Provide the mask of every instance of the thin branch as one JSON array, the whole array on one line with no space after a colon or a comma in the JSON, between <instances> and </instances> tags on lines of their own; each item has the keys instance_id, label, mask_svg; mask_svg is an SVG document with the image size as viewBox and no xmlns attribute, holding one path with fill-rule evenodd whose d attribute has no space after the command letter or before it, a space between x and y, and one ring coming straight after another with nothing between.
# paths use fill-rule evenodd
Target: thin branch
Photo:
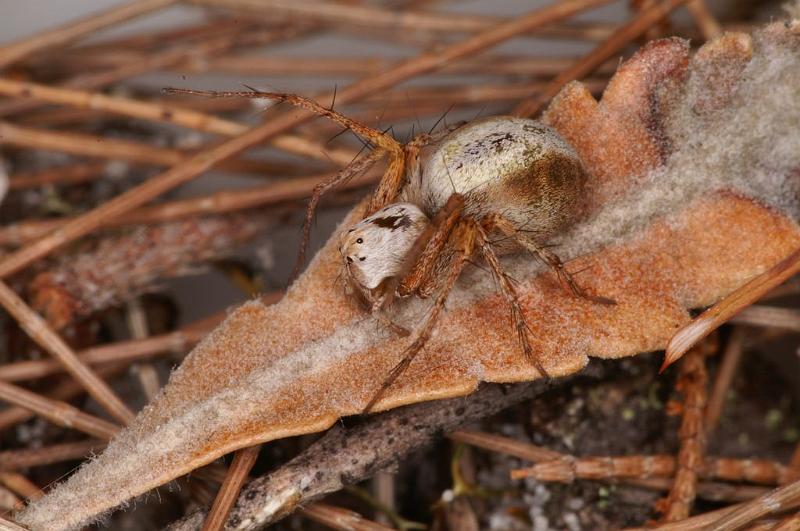
<instances>
[{"instance_id":1,"label":"thin branch","mask_svg":"<svg viewBox=\"0 0 800 531\"><path fill-rule=\"evenodd\" d=\"M795 332L800 332L800 310L762 305L754 305L743 309L739 314L730 319L732 323L762 327L777 328Z\"/></svg>"},{"instance_id":2,"label":"thin branch","mask_svg":"<svg viewBox=\"0 0 800 531\"><path fill-rule=\"evenodd\" d=\"M217 531L221 530L237 498L242 487L247 479L249 472L255 463L261 448L261 444L237 450L234 454L234 458L203 525L202 531Z\"/></svg>"},{"instance_id":3,"label":"thin branch","mask_svg":"<svg viewBox=\"0 0 800 531\"><path fill-rule=\"evenodd\" d=\"M653 526L627 528L623 531L708 531L714 522L731 514L743 507L746 504L743 502L720 509L703 513L686 519L679 522L666 523ZM785 508L790 510L800 504L800 502L796 502L792 507Z\"/></svg>"},{"instance_id":4,"label":"thin branch","mask_svg":"<svg viewBox=\"0 0 800 531\"><path fill-rule=\"evenodd\" d=\"M130 362L148 358L162 353L183 352L201 340L213 327L215 323L210 323L202 328L180 330L175 332L153 336L146 339L125 341L88 348L77 353L79 360L88 365L99 365L115 362ZM43 359L22 361L0 365L0 380L11 382L35 379L57 374L65 369L62 365L54 360ZM224 315L219 315L220 323Z\"/></svg>"},{"instance_id":5,"label":"thin branch","mask_svg":"<svg viewBox=\"0 0 800 531\"><path fill-rule=\"evenodd\" d=\"M313 191L314 187L328 179L330 174L280 180L265 185L236 190L224 190L207 195L160 203L156 205L137 209L120 216L102 221L101 227L112 227L136 224L148 224L166 222L201 215L223 214L252 208L291 202L308 197ZM63 218L23 221L0 228L0 245L26 245L52 231L61 229L76 218ZM357 188L377 181L379 175L374 172L368 172L340 186L339 191ZM281 213L273 210L272 216Z\"/></svg>"},{"instance_id":6,"label":"thin branch","mask_svg":"<svg viewBox=\"0 0 800 531\"><path fill-rule=\"evenodd\" d=\"M563 379L511 385L485 385L475 393L466 397L422 403L396 409L369 418L360 426L346 430L337 426L297 457L274 472L251 482L245 487L227 523L227 528L242 530L257 529L290 513L298 506L362 480L402 459L411 452L429 444L442 434L542 393L556 385L562 385L575 381L574 377ZM197 521L190 516L170 526L171 531L197 529L190 523ZM585 374L597 376L599 365L595 364Z\"/></svg>"},{"instance_id":7,"label":"thin branch","mask_svg":"<svg viewBox=\"0 0 800 531\"><path fill-rule=\"evenodd\" d=\"M719 366L711 394L706 407L705 415L706 439L711 440L718 423L733 380L741 360L744 349L745 329L741 327L735 327L729 338L722 356L722 360Z\"/></svg>"},{"instance_id":8,"label":"thin branch","mask_svg":"<svg viewBox=\"0 0 800 531\"><path fill-rule=\"evenodd\" d=\"M6 382L0 382L0 399L25 408L60 426L79 430L90 435L106 440L110 439L119 431L120 427L97 417L87 414L64 402L55 401Z\"/></svg>"},{"instance_id":9,"label":"thin branch","mask_svg":"<svg viewBox=\"0 0 800 531\"><path fill-rule=\"evenodd\" d=\"M22 527L15 523L0 516L0 528L6 531L28 531L27 529Z\"/></svg>"},{"instance_id":10,"label":"thin branch","mask_svg":"<svg viewBox=\"0 0 800 531\"><path fill-rule=\"evenodd\" d=\"M189 129L234 137L248 129L246 125L190 110L139 101L129 98L49 86L35 83L18 81L6 78L0 78L0 94L12 97L29 98L48 103L66 105L77 108L97 110L152 121L175 124Z\"/></svg>"},{"instance_id":11,"label":"thin branch","mask_svg":"<svg viewBox=\"0 0 800 531\"><path fill-rule=\"evenodd\" d=\"M763 296L793 276L800 271L800 249L797 249L763 273L757 276L736 290L694 319L675 334L670 341L667 347L662 370L678 359L695 344L758 300Z\"/></svg>"},{"instance_id":12,"label":"thin branch","mask_svg":"<svg viewBox=\"0 0 800 531\"><path fill-rule=\"evenodd\" d=\"M0 483L25 500L33 500L40 499L44 494L41 489L26 477L17 472L4 471L0 473Z\"/></svg>"},{"instance_id":13,"label":"thin branch","mask_svg":"<svg viewBox=\"0 0 800 531\"><path fill-rule=\"evenodd\" d=\"M564 457L562 453L545 448L497 435L474 431L466 431L462 430L451 433L447 436L454 441L474 446L488 450L513 456L522 459L534 462L558 460ZM515 479L514 474L512 472L512 478Z\"/></svg>"},{"instance_id":14,"label":"thin branch","mask_svg":"<svg viewBox=\"0 0 800 531\"><path fill-rule=\"evenodd\" d=\"M611 481L625 479L646 479L654 477L671 478L679 468L678 461L674 456L666 455L606 456L595 456L577 457L560 454L559 458L540 462L530 467L511 471L511 479L533 478L541 481L570 483L578 479ZM706 457L698 464L697 471L702 478L734 482L747 482L768 485L777 485L785 481L789 472L788 467L770 460ZM495 451L503 451L495 448L489 448Z\"/></svg>"},{"instance_id":15,"label":"thin branch","mask_svg":"<svg viewBox=\"0 0 800 531\"><path fill-rule=\"evenodd\" d=\"M0 470L7 471L47 465L72 460L81 460L92 454L101 450L105 447L105 441L89 439L77 442L57 444L38 448L15 450L0 451Z\"/></svg>"},{"instance_id":16,"label":"thin branch","mask_svg":"<svg viewBox=\"0 0 800 531\"><path fill-rule=\"evenodd\" d=\"M170 166L177 165L187 160L191 155L180 150L153 146L143 143L73 132L65 133L19 126L0 120L0 144L54 151L80 156L124 161L143 165ZM326 162L330 162L320 144L302 137L285 135L281 141L283 146L301 154L324 158ZM238 159L221 162L220 169L235 172L262 174L272 170L270 163L262 163L255 161ZM333 152L337 159L350 161L355 152L347 149Z\"/></svg>"},{"instance_id":17,"label":"thin branch","mask_svg":"<svg viewBox=\"0 0 800 531\"><path fill-rule=\"evenodd\" d=\"M769 489L761 486L741 485L732 485L728 483L706 481L702 481L697 483L695 488L697 497L709 501L735 503L751 500L766 493ZM669 491L675 482L670 478L632 478L624 480L624 484L660 491Z\"/></svg>"},{"instance_id":18,"label":"thin branch","mask_svg":"<svg viewBox=\"0 0 800 531\"><path fill-rule=\"evenodd\" d=\"M99 93L89 92L0 78L0 94L15 97L29 98L48 103L67 105L79 109L108 112L140 119L176 125L197 131L218 134L224 136L237 136L248 130L249 126L207 114L170 105L145 102L118 96L109 96ZM347 149L331 149L316 141L295 135L282 135L272 140L275 146L292 153L345 165L356 155L354 151ZM174 164L180 161L180 157L166 160L166 165ZM104 139L102 146L106 149L109 139Z\"/></svg>"},{"instance_id":19,"label":"thin branch","mask_svg":"<svg viewBox=\"0 0 800 531\"><path fill-rule=\"evenodd\" d=\"M316 1L294 2L290 0L192 0L197 4L216 7L222 7L233 10L272 16L279 14L318 23L332 24L337 26L345 24L375 28L376 27L394 30L402 29L414 31L437 32L470 32L483 31L491 27L509 21L497 17L452 13L443 14L405 9L399 12L375 6L320 2Z\"/></svg>"},{"instance_id":20,"label":"thin branch","mask_svg":"<svg viewBox=\"0 0 800 531\"><path fill-rule=\"evenodd\" d=\"M708 341L689 352L684 358L676 386L684 396L682 407L682 420L679 432L680 447L677 461L678 465L673 486L664 502L664 521L669 522L681 521L687 518L696 495L699 467L705 455L706 442L705 429L703 422L707 396L707 387L708 377L704 358L709 352Z\"/></svg>"},{"instance_id":21,"label":"thin branch","mask_svg":"<svg viewBox=\"0 0 800 531\"><path fill-rule=\"evenodd\" d=\"M708 527L708 531L727 531L741 528L764 516L777 513L797 507L800 503L800 480L778 488L751 501L740 505L736 509L716 520Z\"/></svg>"},{"instance_id":22,"label":"thin branch","mask_svg":"<svg viewBox=\"0 0 800 531\"><path fill-rule=\"evenodd\" d=\"M139 340L123 341L107 345L95 346L78 352L78 357L84 364L106 366L113 363L116 367L164 353L183 353L196 344L225 319L227 312L220 312L185 326L180 330ZM64 370L64 366L54 360L28 360L0 365L0 380L12 382L29 380L54 375ZM266 305L273 304L282 298L283 291L277 291L260 295L259 300ZM61 397L64 401L73 395ZM0 422L0 431L5 426ZM101 372L107 372L106 368Z\"/></svg>"},{"instance_id":23,"label":"thin branch","mask_svg":"<svg viewBox=\"0 0 800 531\"><path fill-rule=\"evenodd\" d=\"M135 415L104 381L99 378L94 372L77 357L75 353L57 333L53 331L44 319L30 308L5 282L0 281L0 303L17 321L22 328L35 342L59 361L65 368L87 391L105 409L115 418L126 424L132 420Z\"/></svg>"},{"instance_id":24,"label":"thin branch","mask_svg":"<svg viewBox=\"0 0 800 531\"><path fill-rule=\"evenodd\" d=\"M277 31L264 30L259 28L251 32L233 31L214 36L203 42L193 41L154 52L139 61L126 62L115 68L98 72L80 74L61 84L65 88L93 90L103 88L132 77L178 64L189 59L200 60L207 57L227 52L235 46L263 44L282 40L288 36L295 36L299 32L294 28ZM0 104L0 116L4 117L38 108L43 104L33 100L14 100Z\"/></svg>"},{"instance_id":25,"label":"thin branch","mask_svg":"<svg viewBox=\"0 0 800 531\"><path fill-rule=\"evenodd\" d=\"M54 50L42 59L48 64L56 63L62 65L69 62L69 58L91 60L93 56L98 55L138 52L144 53L170 46L178 42L191 40L201 42L210 38L217 37L223 33L242 32L242 21L225 15L212 18L207 16L200 22L196 24L176 26L133 34L127 34L119 36L106 36L100 40L82 43L63 50ZM85 67L75 69L85 71ZM130 59L132 55L123 55Z\"/></svg>"},{"instance_id":26,"label":"thin branch","mask_svg":"<svg viewBox=\"0 0 800 531\"><path fill-rule=\"evenodd\" d=\"M210 71L241 75L285 76L358 76L374 74L393 64L389 58L371 56L354 58L344 57L304 57L301 62L292 57L245 55L232 55L212 60L206 64L198 65L198 71ZM575 59L570 57L540 57L491 55L487 57L477 57L463 60L442 68L440 74L464 74L530 76L536 77L555 76L566 67L574 63ZM616 62L609 61L597 69L597 74L608 75L612 74L616 67Z\"/></svg>"},{"instance_id":27,"label":"thin branch","mask_svg":"<svg viewBox=\"0 0 800 531\"><path fill-rule=\"evenodd\" d=\"M68 243L95 230L107 220L119 216L192 179L203 173L218 163L262 141L274 128L272 123L267 123L206 151L193 156L163 173L131 189L67 223L63 226L37 241L17 251L6 256L0 264L0 278L7 276L23 268L35 260Z\"/></svg>"},{"instance_id":28,"label":"thin branch","mask_svg":"<svg viewBox=\"0 0 800 531\"><path fill-rule=\"evenodd\" d=\"M32 36L4 46L0 50L0 69L20 60L34 53L58 46L67 44L97 31L163 8L175 3L177 0L140 0L133 2L127 3L103 12Z\"/></svg>"},{"instance_id":29,"label":"thin branch","mask_svg":"<svg viewBox=\"0 0 800 531\"><path fill-rule=\"evenodd\" d=\"M63 184L75 184L98 178L108 170L108 163L104 162L83 162L27 173L18 173L9 177L9 190L16 190L38 188L56 183Z\"/></svg>"},{"instance_id":30,"label":"thin branch","mask_svg":"<svg viewBox=\"0 0 800 531\"><path fill-rule=\"evenodd\" d=\"M387 91L364 100L364 105L385 106L390 103L401 101L413 101L415 105L430 105L437 104L441 107L452 104L469 104L514 101L528 97L532 94L537 94L550 85L542 81L525 83L509 83L497 85L470 83L465 85L425 87L426 86L402 88L391 91ZM585 84L591 93L598 93L607 86L608 78L593 77L585 80Z\"/></svg>"},{"instance_id":31,"label":"thin branch","mask_svg":"<svg viewBox=\"0 0 800 531\"><path fill-rule=\"evenodd\" d=\"M473 33L486 30L493 26L508 22L509 19L485 15L476 15L453 12L444 13L411 9L405 9L400 12L372 5L358 5L338 3L310 2L293 2L286 0L191 0L196 4L227 8L243 12L274 17L276 13L324 24L347 31L347 25L370 30L380 29L377 35L388 33L438 34ZM601 40L607 37L610 31L608 25L576 22L568 25L551 25L531 31L536 37L596 40Z\"/></svg>"},{"instance_id":32,"label":"thin branch","mask_svg":"<svg viewBox=\"0 0 800 531\"><path fill-rule=\"evenodd\" d=\"M298 512L310 519L336 530L345 531L388 531L394 529L366 519L362 516L354 511L322 503L315 503L306 507L300 508Z\"/></svg>"},{"instance_id":33,"label":"thin branch","mask_svg":"<svg viewBox=\"0 0 800 531\"><path fill-rule=\"evenodd\" d=\"M52 387L45 398L58 402L70 400L85 393L85 389L71 377L67 377ZM0 431L5 430L28 420L34 417L36 413L27 408L19 406L12 406L0 411ZM98 367L96 371L98 375L104 378L109 378L117 375L127 370L127 363L115 364Z\"/></svg>"},{"instance_id":34,"label":"thin branch","mask_svg":"<svg viewBox=\"0 0 800 531\"><path fill-rule=\"evenodd\" d=\"M569 68L563 71L538 94L534 97L523 101L515 108L512 114L519 116L533 116L569 82L586 76L635 39L641 35L655 23L667 16L670 12L688 0L666 0L641 11L630 22L623 26L607 39Z\"/></svg>"},{"instance_id":35,"label":"thin branch","mask_svg":"<svg viewBox=\"0 0 800 531\"><path fill-rule=\"evenodd\" d=\"M108 235L80 246L62 255L33 277L28 286L28 299L33 309L41 313L54 328L60 330L79 318L119 304L126 303L151 290L160 280L194 274L203 265L229 256L238 248L262 234L275 224L275 217L257 211L246 214L208 217L194 217L176 222L140 226L131 231Z\"/></svg>"},{"instance_id":36,"label":"thin branch","mask_svg":"<svg viewBox=\"0 0 800 531\"><path fill-rule=\"evenodd\" d=\"M146 340L150 334L150 328L141 297L134 297L129 300L125 306L125 318L131 337L135 340ZM144 361L135 363L132 368L132 372L134 372L141 387L146 403L151 403L154 399L161 387L159 376L157 371L153 364L146 360ZM124 268L126 264L119 264Z\"/></svg>"},{"instance_id":37,"label":"thin branch","mask_svg":"<svg viewBox=\"0 0 800 531\"><path fill-rule=\"evenodd\" d=\"M772 531L800 531L800 512L798 512L793 515L788 516L779 522L777 526L772 529Z\"/></svg>"},{"instance_id":38,"label":"thin branch","mask_svg":"<svg viewBox=\"0 0 800 531\"><path fill-rule=\"evenodd\" d=\"M178 150L156 147L142 143L71 132L67 133L54 132L43 129L35 129L18 126L8 122L0 121L0 143L22 147L62 152L74 155L127 161L139 164L169 166L183 162L187 156Z\"/></svg>"}]
</instances>

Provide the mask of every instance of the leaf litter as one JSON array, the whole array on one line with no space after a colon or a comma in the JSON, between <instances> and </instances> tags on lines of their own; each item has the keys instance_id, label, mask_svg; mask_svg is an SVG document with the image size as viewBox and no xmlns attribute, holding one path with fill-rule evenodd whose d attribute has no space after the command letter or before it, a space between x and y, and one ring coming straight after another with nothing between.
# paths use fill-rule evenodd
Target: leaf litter
<instances>
[{"instance_id":1,"label":"leaf litter","mask_svg":"<svg viewBox=\"0 0 800 531\"><path fill-rule=\"evenodd\" d=\"M518 283L526 319L533 329L533 347L543 353L548 372L556 377L579 371L591 356L615 358L663 348L674 331L689 320L689 309L710 305L799 246L800 97L800 22L771 24L752 36L731 33L705 45L691 59L686 42L671 38L650 43L622 65L599 103L576 81L565 88L543 116L581 153L593 180L584 221L555 243L582 285L619 303L611 308L571 297L528 255L505 257L504 263ZM336 281L340 268L336 232L280 303L268 307L256 301L240 306L186 358L157 398L98 456L17 516L20 522L34 529L69 529L84 525L129 500L236 449L279 438L323 430L342 416L360 412L400 356L407 339L394 337L373 319L359 312ZM375 406L380 410L420 401L468 394L482 382L513 382L533 379L537 375L520 351L510 325L507 307L486 272L474 267L462 277L427 348ZM420 322L430 302L410 299L393 318L411 328ZM358 221L358 206L338 229Z\"/></svg>"}]
</instances>

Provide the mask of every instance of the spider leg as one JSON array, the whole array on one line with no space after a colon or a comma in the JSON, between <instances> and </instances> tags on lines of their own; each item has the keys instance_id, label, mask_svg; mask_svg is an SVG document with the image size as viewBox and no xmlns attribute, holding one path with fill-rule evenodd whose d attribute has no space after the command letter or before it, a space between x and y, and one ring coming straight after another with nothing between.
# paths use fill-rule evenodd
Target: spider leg
<instances>
[{"instance_id":1,"label":"spider leg","mask_svg":"<svg viewBox=\"0 0 800 531\"><path fill-rule=\"evenodd\" d=\"M511 319L516 330L520 345L524 354L542 376L549 378L548 374L538 357L534 352L530 342L530 329L526 323L517 292L509 276L503 269L484 228L479 225L477 244L483 256L496 279L505 298L511 308Z\"/></svg>"},{"instance_id":2,"label":"spider leg","mask_svg":"<svg viewBox=\"0 0 800 531\"><path fill-rule=\"evenodd\" d=\"M524 246L534 252L548 267L555 272L560 283L564 289L571 292L574 296L588 300L597 303L607 305L615 305L617 301L604 297L590 294L580 287L574 279L572 274L568 272L560 258L553 252L547 248L541 247L532 242L528 241L523 243Z\"/></svg>"},{"instance_id":3,"label":"spider leg","mask_svg":"<svg viewBox=\"0 0 800 531\"><path fill-rule=\"evenodd\" d=\"M477 234L477 224L469 219L462 218L452 232L452 239L455 243L455 253L449 266L449 270L432 308L424 323L413 342L405 349L401 360L390 372L382 383L380 388L362 411L367 414L383 396L385 392L407 368L429 339L440 317L446 301L450 293L473 251Z\"/></svg>"},{"instance_id":4,"label":"spider leg","mask_svg":"<svg viewBox=\"0 0 800 531\"><path fill-rule=\"evenodd\" d=\"M529 238L521 236L521 232L517 230L513 223L502 216L495 215L486 217L483 224L486 231L496 228L507 236L511 237L526 249L533 253L556 274L558 281L564 289L579 298L606 305L615 305L616 301L608 298L587 293L574 279L572 274L568 272L560 258L545 245L541 245Z\"/></svg>"},{"instance_id":5,"label":"spider leg","mask_svg":"<svg viewBox=\"0 0 800 531\"><path fill-rule=\"evenodd\" d=\"M374 144L390 152L402 153L402 146L388 134L368 126L358 121L345 116L331 108L326 107L310 98L295 94L278 92L260 91L252 89L247 91L222 91L166 88L161 91L168 94L180 93L197 95L215 98L227 98L232 97L258 99L270 99L282 102L286 102L297 107L305 109L315 114L326 117L352 131Z\"/></svg>"},{"instance_id":6,"label":"spider leg","mask_svg":"<svg viewBox=\"0 0 800 531\"><path fill-rule=\"evenodd\" d=\"M401 188L405 171L405 152L402 145L389 134L366 125L356 120L349 118L330 108L325 107L312 99L295 94L252 90L244 91L218 91L166 88L161 91L170 94L178 93L192 94L215 98L224 97L233 97L267 99L271 99L288 103L327 118L351 130L355 133L389 154L389 161L387 170L372 197L367 210L367 215L371 214L395 200Z\"/></svg>"},{"instance_id":7,"label":"spider leg","mask_svg":"<svg viewBox=\"0 0 800 531\"><path fill-rule=\"evenodd\" d=\"M328 179L318 184L314 188L310 199L307 205L302 231L301 241L296 262L289 280L290 285L298 276L305 262L310 239L310 234L317 207L323 195L335 188L344 184L354 177L368 170L383 154L379 151L374 151L357 160Z\"/></svg>"},{"instance_id":8,"label":"spider leg","mask_svg":"<svg viewBox=\"0 0 800 531\"><path fill-rule=\"evenodd\" d=\"M397 289L399 294L404 296L416 293L423 298L429 297L436 289L440 281L440 276L436 274L446 245L454 228L462 215L464 203L463 198L460 194L453 194L445 205L436 215L426 231L415 243L415 247L409 255L410 260L406 262L409 267L405 270Z\"/></svg>"},{"instance_id":9,"label":"spider leg","mask_svg":"<svg viewBox=\"0 0 800 531\"><path fill-rule=\"evenodd\" d=\"M420 285L432 275L442 251L459 219L463 210L464 203L462 195L453 194L427 227L417 238L405 257L403 265L397 275L388 280L384 289L384 297L375 309L382 311L387 309L394 299L395 295L406 296L413 294Z\"/></svg>"}]
</instances>

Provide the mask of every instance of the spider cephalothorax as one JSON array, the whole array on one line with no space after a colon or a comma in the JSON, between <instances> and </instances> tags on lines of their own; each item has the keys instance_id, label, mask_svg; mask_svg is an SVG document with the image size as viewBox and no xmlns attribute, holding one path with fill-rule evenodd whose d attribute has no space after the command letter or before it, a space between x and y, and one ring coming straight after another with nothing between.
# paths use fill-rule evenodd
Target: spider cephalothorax
<instances>
[{"instance_id":1,"label":"spider cephalothorax","mask_svg":"<svg viewBox=\"0 0 800 531\"><path fill-rule=\"evenodd\" d=\"M298 95L254 92L206 93L215 96L241 96L284 100L330 118L373 143L378 149L316 187L307 212L299 263L303 260L314 210L322 194L367 168L384 153L389 153L388 167L366 207L365 218L342 233L339 247L348 286L353 294L383 322L401 332L406 332L382 314L398 296L435 297L432 309L399 361L364 410L368 411L420 351L429 338L453 286L467 263L481 257L495 278L511 310L512 319L521 348L542 375L548 375L530 344L529 333L514 286L500 264L498 253L524 249L540 259L555 272L561 284L575 295L608 305L612 300L586 294L573 280L558 257L546 247L548 240L579 220L584 202L586 174L577 152L551 128L534 120L504 116L480 119L434 136L425 133L403 146L387 134L364 125Z\"/></svg>"}]
</instances>

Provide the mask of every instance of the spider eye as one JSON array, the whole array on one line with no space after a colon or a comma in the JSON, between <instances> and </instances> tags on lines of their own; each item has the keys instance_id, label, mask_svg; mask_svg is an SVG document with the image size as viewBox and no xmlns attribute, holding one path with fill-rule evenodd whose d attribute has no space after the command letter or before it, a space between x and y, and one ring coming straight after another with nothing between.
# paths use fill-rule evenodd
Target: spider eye
<instances>
[{"instance_id":1,"label":"spider eye","mask_svg":"<svg viewBox=\"0 0 800 531\"><path fill-rule=\"evenodd\" d=\"M356 243L361 244L363 243L363 238L358 238L356 241Z\"/></svg>"},{"instance_id":2,"label":"spider eye","mask_svg":"<svg viewBox=\"0 0 800 531\"><path fill-rule=\"evenodd\" d=\"M352 257L348 256L347 255L346 259L348 263L352 263L353 261Z\"/></svg>"},{"instance_id":3,"label":"spider eye","mask_svg":"<svg viewBox=\"0 0 800 531\"><path fill-rule=\"evenodd\" d=\"M359 260L363 262L366 258L367 257L360 257Z\"/></svg>"}]
</instances>

